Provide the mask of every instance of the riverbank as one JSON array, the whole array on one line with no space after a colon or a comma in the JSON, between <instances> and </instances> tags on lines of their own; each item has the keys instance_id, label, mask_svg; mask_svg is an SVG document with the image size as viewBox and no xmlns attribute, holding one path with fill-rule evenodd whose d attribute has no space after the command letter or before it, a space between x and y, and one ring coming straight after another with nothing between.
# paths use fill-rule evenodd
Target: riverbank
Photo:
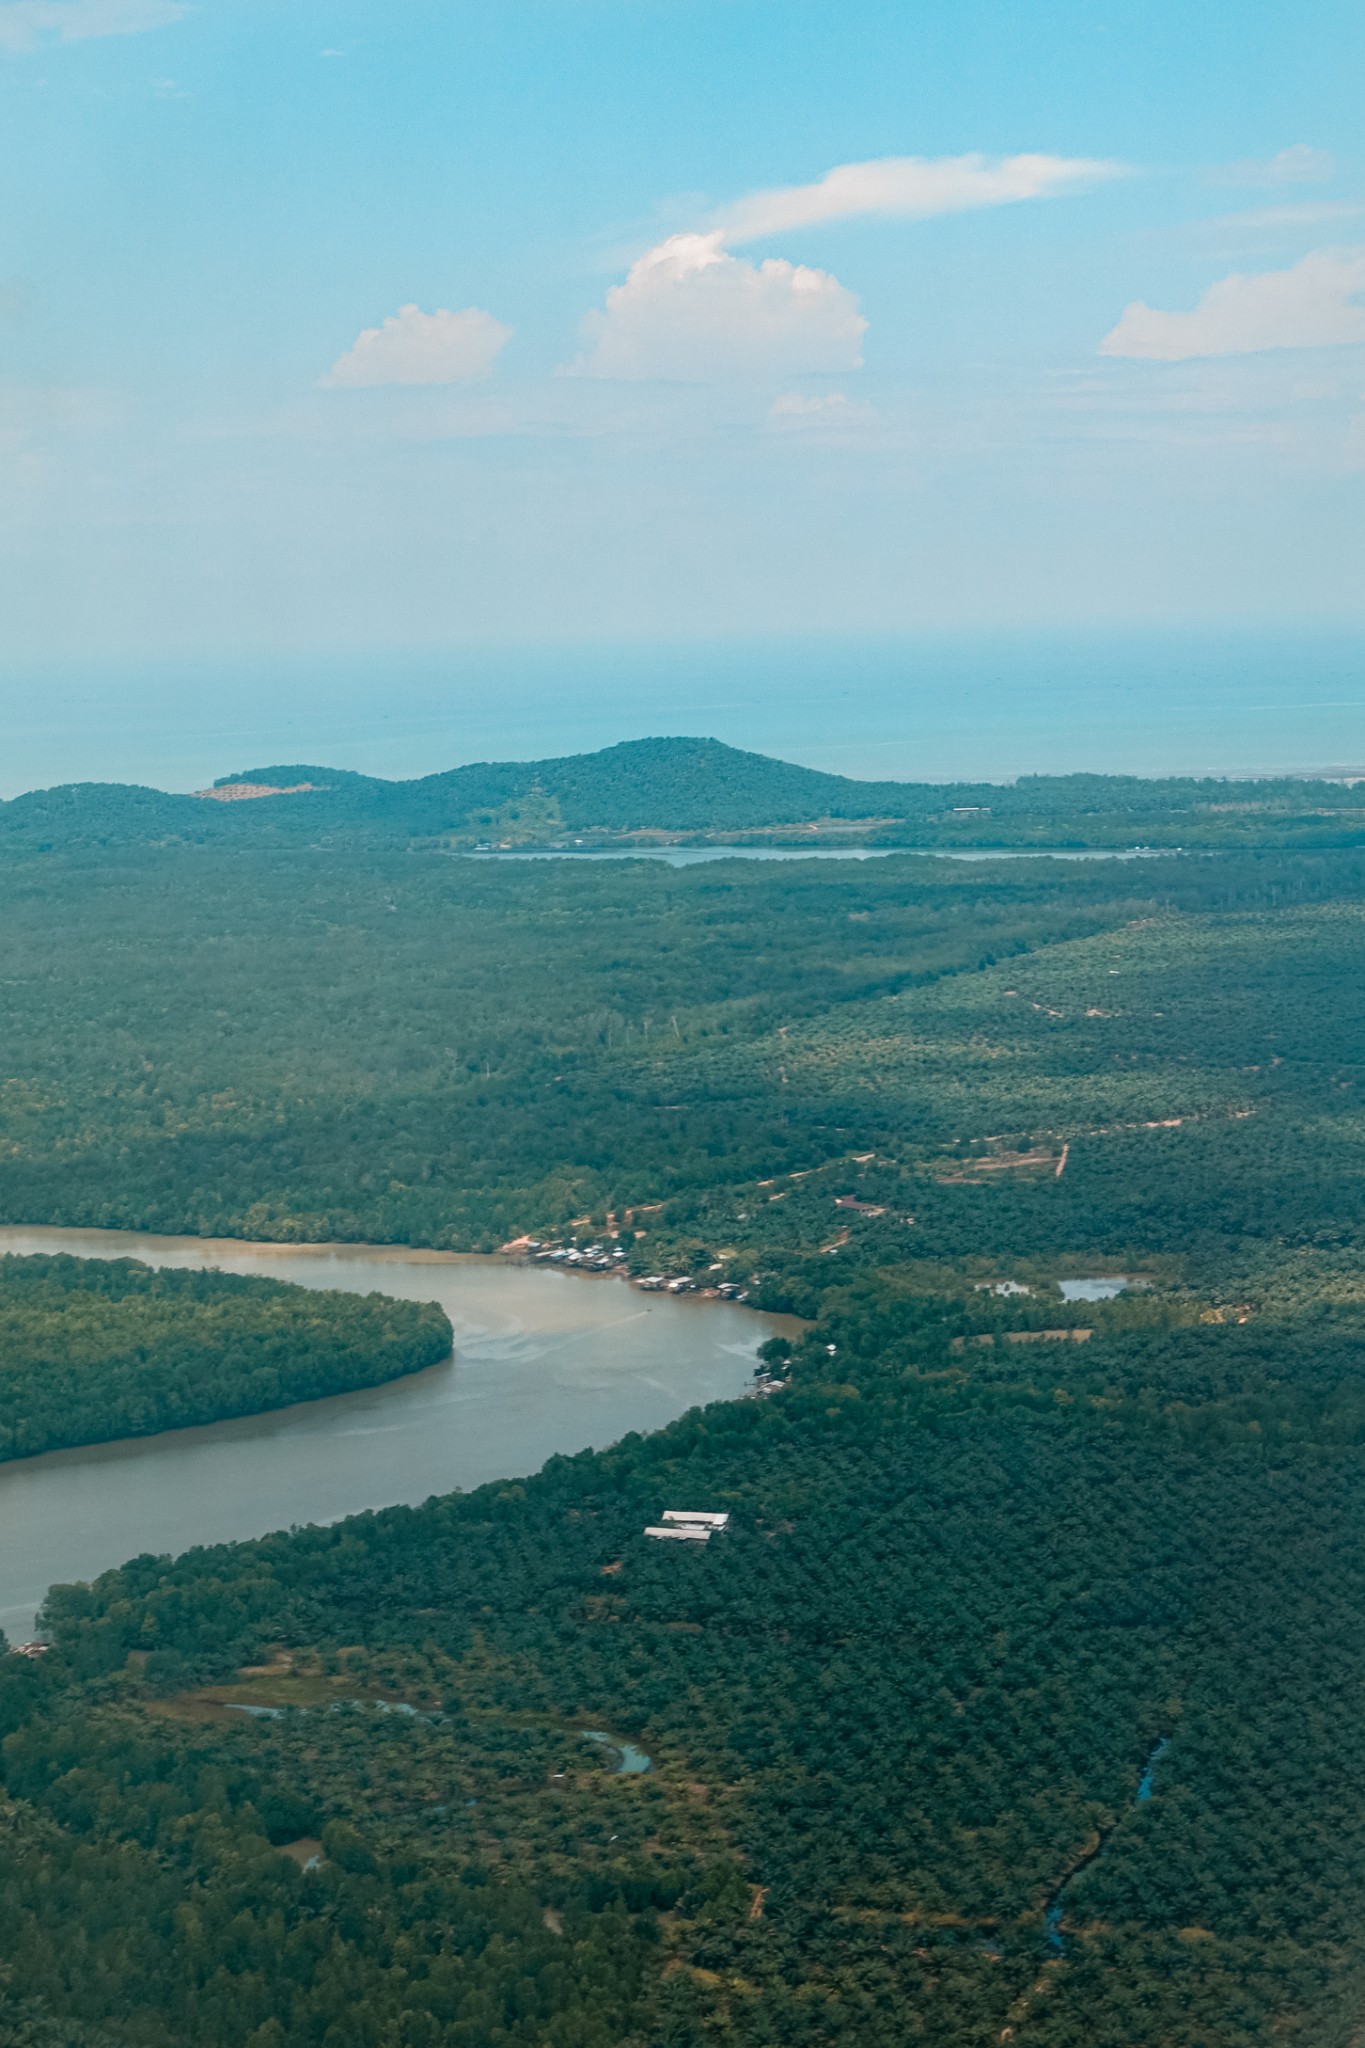
<instances>
[{"instance_id":1,"label":"riverbank","mask_svg":"<svg viewBox=\"0 0 1365 2048\"><path fill-rule=\"evenodd\" d=\"M88 1578L141 1552L177 1554L200 1544L253 1537L291 1525L332 1522L356 1513L531 1474L554 1455L607 1446L628 1433L656 1430L694 1406L742 1395L752 1387L757 1347L766 1337L794 1332L794 1320L696 1296L642 1296L627 1287L578 1285L568 1273L487 1256L381 1246L280 1244L35 1227L0 1228L0 1252L54 1252L289 1279L306 1288L438 1302L454 1329L458 1364L439 1364L384 1385L229 1421L20 1460L0 1467L0 1625L13 1641L30 1636L47 1585Z\"/></svg>"},{"instance_id":2,"label":"riverbank","mask_svg":"<svg viewBox=\"0 0 1365 2048\"><path fill-rule=\"evenodd\" d=\"M331 1291L321 1296L278 1279L211 1271L159 1270L133 1258L80 1258L63 1253L0 1257L0 1462L267 1411L370 1387L437 1364L450 1355L452 1327L437 1305Z\"/></svg>"}]
</instances>

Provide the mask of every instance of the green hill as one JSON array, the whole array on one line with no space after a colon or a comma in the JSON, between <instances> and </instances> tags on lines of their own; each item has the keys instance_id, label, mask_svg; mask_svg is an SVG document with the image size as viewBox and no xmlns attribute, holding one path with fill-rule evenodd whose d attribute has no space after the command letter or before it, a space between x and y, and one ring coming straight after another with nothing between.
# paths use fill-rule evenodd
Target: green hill
<instances>
[{"instance_id":1,"label":"green hill","mask_svg":"<svg viewBox=\"0 0 1365 2048\"><path fill-rule=\"evenodd\" d=\"M236 771L195 796L119 784L75 784L29 793L0 806L0 844L30 849L130 842L298 844L363 839L382 844L445 841L458 845L567 845L629 841L634 834L682 837L809 836L812 828L832 840L933 845L1336 844L1357 842L1365 828L1365 788L1287 778L1249 782L1086 775L1025 777L1009 784L945 784L853 780L727 746L713 739L674 737L625 742L593 753L529 762L476 763L409 781L392 781L312 764L275 764Z\"/></svg>"},{"instance_id":2,"label":"green hill","mask_svg":"<svg viewBox=\"0 0 1365 2048\"><path fill-rule=\"evenodd\" d=\"M259 765L219 779L213 790L257 789L281 792L244 801L174 795L123 785L83 784L30 793L0 807L0 836L49 837L56 843L107 836L118 840L299 837L359 829L390 838L487 831L522 822L506 814L521 803L546 833L697 832L748 830L822 819L901 818L942 802L942 791L892 783L861 783L727 747L709 739L656 739L626 743L591 754L540 761L473 764L410 781L388 781L311 764Z\"/></svg>"}]
</instances>

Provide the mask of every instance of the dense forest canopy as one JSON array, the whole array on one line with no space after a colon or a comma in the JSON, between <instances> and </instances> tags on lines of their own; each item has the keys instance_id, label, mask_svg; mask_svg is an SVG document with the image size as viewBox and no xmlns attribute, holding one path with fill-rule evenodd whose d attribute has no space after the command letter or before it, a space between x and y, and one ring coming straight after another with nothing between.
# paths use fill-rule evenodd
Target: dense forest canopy
<instances>
[{"instance_id":1,"label":"dense forest canopy","mask_svg":"<svg viewBox=\"0 0 1365 2048\"><path fill-rule=\"evenodd\" d=\"M781 1396L714 1409L606 1454L555 1460L538 1480L258 1543L135 1564L51 1601L52 1656L5 1672L11 1876L0 1895L0 1940L20 1979L56 2007L137 2043L434 2042L993 2042L1023 2019L1039 2044L1253 2044L1283 2031L1322 2043L1358 1955L1365 1896L1365 1791L1357 1731L1364 1591L1360 1330L1194 1326L1174 1356L1119 1321L1088 1345L963 1356L952 1348L956 1306L881 1281L833 1290ZM641 1528L682 1494L729 1509L731 1528L702 1551L649 1544ZM585 1727L645 1746L652 1772L615 1776ZM1302 1406L1329 1381L1353 1389L1345 1414ZM90 1939L72 1951L69 1926L95 1902Z\"/></svg>"},{"instance_id":2,"label":"dense forest canopy","mask_svg":"<svg viewBox=\"0 0 1365 2048\"><path fill-rule=\"evenodd\" d=\"M1249 1244L1293 1243L1322 1258L1352 1240L1361 1195L1357 1099L1362 1038L1362 856L1269 854L1131 863L720 863L686 871L617 863L477 865L428 855L134 850L10 861L0 931L0 1218L310 1241L344 1238L475 1248L663 1202L636 1222L638 1260L734 1251L745 1273L848 1231L842 1259L1198 1254L1214 1282ZM834 1209L846 1193L886 1212L878 1218Z\"/></svg>"},{"instance_id":3,"label":"dense forest canopy","mask_svg":"<svg viewBox=\"0 0 1365 2048\"><path fill-rule=\"evenodd\" d=\"M567 1242L616 1231L634 1270L722 1277L811 1319L805 1337L766 1347L775 1390L476 1493L123 1568L49 1598L47 1656L0 1659L0 1945L14 2041L40 2048L658 2048L1023 2044L1023 2048L1349 2048L1365 1995L1365 1774L1357 1725L1365 1670L1365 1284L1362 1274L1365 857L1345 847L1115 862L640 865L465 862L422 848L221 842L6 853L0 933L0 1215L16 1220L488 1248L527 1231ZM728 1510L730 1528L705 1546L651 1543L642 1530L676 1504ZM653 1768L614 1770L629 1741Z\"/></svg>"},{"instance_id":4,"label":"dense forest canopy","mask_svg":"<svg viewBox=\"0 0 1365 2048\"><path fill-rule=\"evenodd\" d=\"M1001 785L861 781L805 768L705 739L663 738L625 742L599 752L542 761L474 764L408 781L391 781L318 765L280 764L237 771L195 796L115 784L80 784L29 793L0 805L0 846L35 848L177 842L236 845L445 842L453 847L610 844L625 841L824 837L878 844L997 846L1345 845L1365 838L1365 786L1358 780L1175 778L1160 780L1105 775L1029 776Z\"/></svg>"},{"instance_id":5,"label":"dense forest canopy","mask_svg":"<svg viewBox=\"0 0 1365 2048\"><path fill-rule=\"evenodd\" d=\"M438 1306L304 1289L286 1283L214 1272L156 1271L130 1258L110 1261L60 1256L0 1257L0 1459L222 1419L373 1385L438 1362L451 1352L450 1324Z\"/></svg>"}]
</instances>

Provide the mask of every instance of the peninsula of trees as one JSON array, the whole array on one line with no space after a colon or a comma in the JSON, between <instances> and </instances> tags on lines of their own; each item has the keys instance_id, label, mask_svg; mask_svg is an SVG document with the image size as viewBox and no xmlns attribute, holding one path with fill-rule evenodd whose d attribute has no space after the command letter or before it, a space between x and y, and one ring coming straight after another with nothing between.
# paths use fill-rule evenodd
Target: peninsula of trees
<instances>
[{"instance_id":1,"label":"peninsula of trees","mask_svg":"<svg viewBox=\"0 0 1365 2048\"><path fill-rule=\"evenodd\" d=\"M156 1270L131 1259L109 1261L59 1256L0 1257L0 1460L249 1414L374 1385L436 1363L451 1354L452 1328L438 1305L310 1290L287 1283L215 1272Z\"/></svg>"}]
</instances>

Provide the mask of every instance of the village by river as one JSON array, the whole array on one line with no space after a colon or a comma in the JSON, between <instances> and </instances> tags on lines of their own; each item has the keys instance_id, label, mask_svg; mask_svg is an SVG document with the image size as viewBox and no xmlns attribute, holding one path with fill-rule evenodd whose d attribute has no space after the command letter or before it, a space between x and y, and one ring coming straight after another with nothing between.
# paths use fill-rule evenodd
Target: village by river
<instances>
[{"instance_id":1,"label":"village by river","mask_svg":"<svg viewBox=\"0 0 1365 2048\"><path fill-rule=\"evenodd\" d=\"M27 1637L48 1584L85 1579L143 1552L175 1554L199 1544L242 1538L531 1473L551 1455L607 1445L632 1431L655 1430L695 1405L739 1395L752 1385L757 1345L796 1325L729 1302L638 1292L619 1281L485 1258L399 1247L269 1245L107 1231L0 1227L0 1253L66 1252L85 1257L134 1257L151 1264L265 1275L309 1286L441 1302L455 1330L455 1359L380 1387L246 1418L0 1464L0 1624L13 1642Z\"/></svg>"}]
</instances>

